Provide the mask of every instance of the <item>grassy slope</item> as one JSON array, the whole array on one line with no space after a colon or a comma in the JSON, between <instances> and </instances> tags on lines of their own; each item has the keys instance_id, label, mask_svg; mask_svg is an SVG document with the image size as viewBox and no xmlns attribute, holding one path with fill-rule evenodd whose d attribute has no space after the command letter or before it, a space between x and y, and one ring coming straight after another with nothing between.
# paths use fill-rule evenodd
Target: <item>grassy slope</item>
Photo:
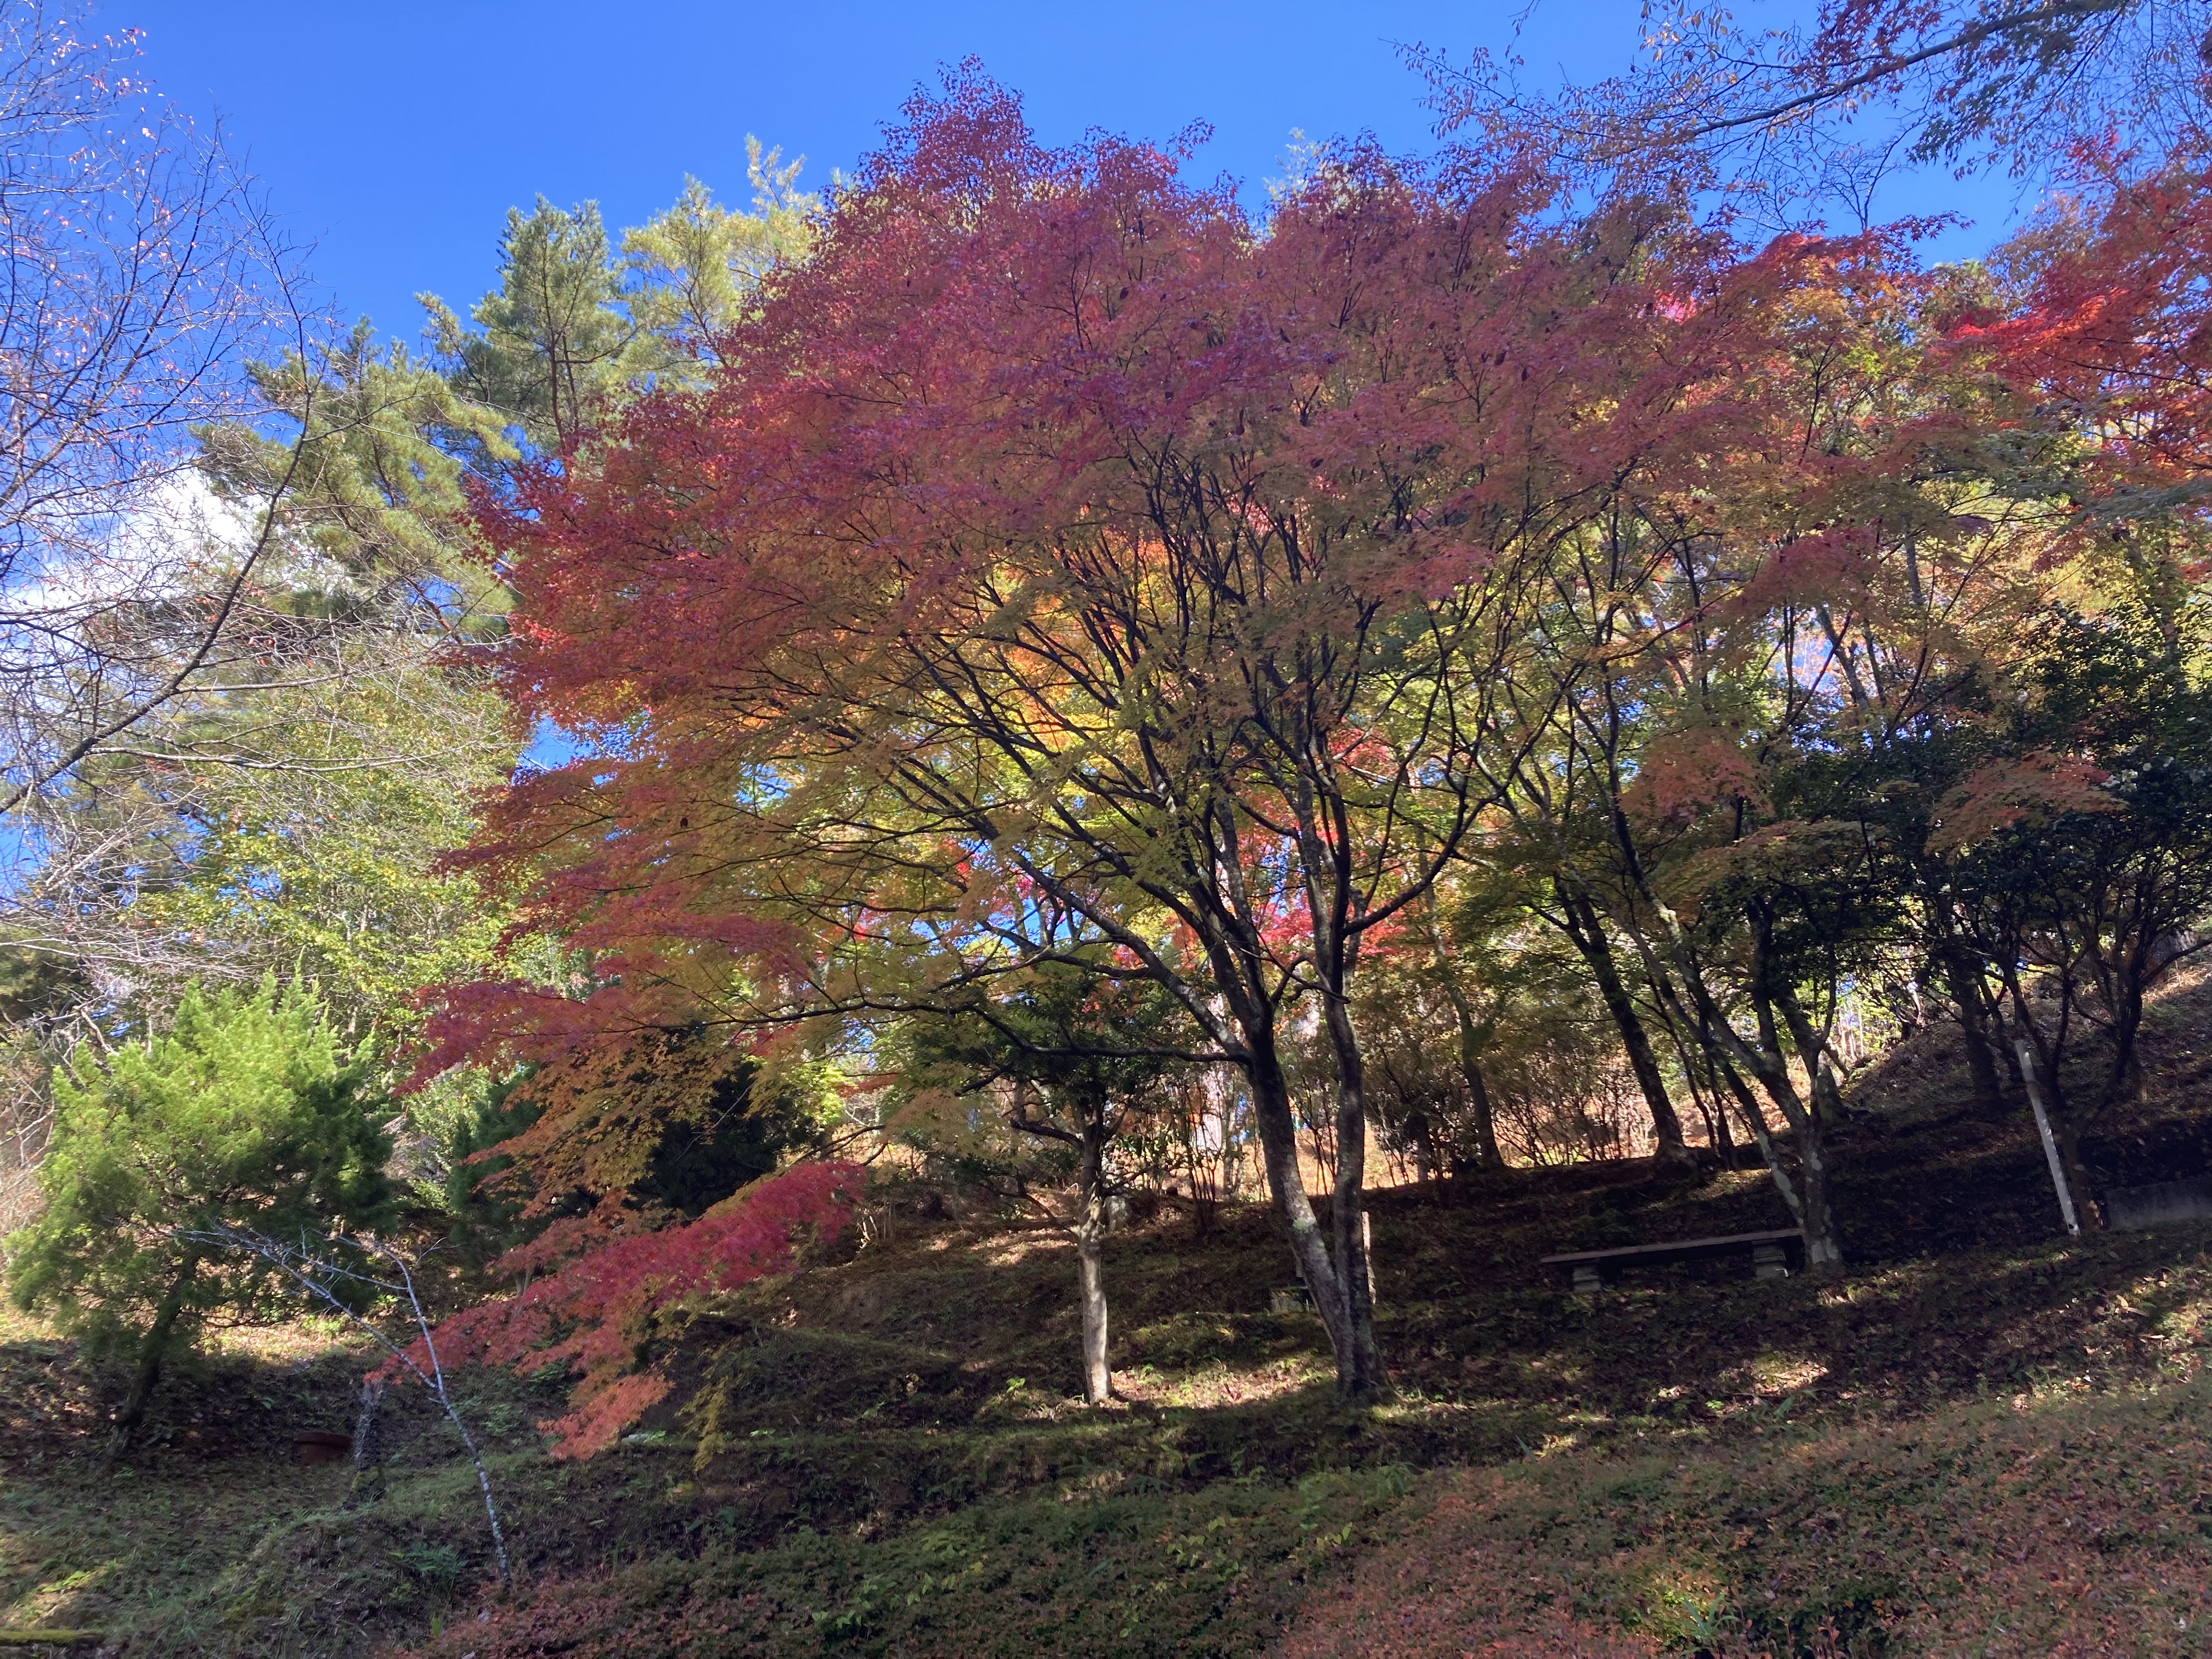
<instances>
[{"instance_id":1,"label":"grassy slope","mask_svg":"<svg viewBox=\"0 0 2212 1659\"><path fill-rule=\"evenodd\" d=\"M468 1469L420 1407L404 1425L389 1502L362 1515L335 1510L344 1474L280 1461L293 1428L344 1425L348 1355L234 1354L166 1395L155 1445L118 1478L94 1472L94 1382L28 1334L1 1347L0 1619L131 1628L134 1651L346 1652L398 1638L455 1658L545 1652L1160 1654L1511 1652L2197 1653L2212 1607L2212 1420L2197 1372L2212 1334L2212 1228L2062 1241L2032 1131L1957 1113L1964 1079L1932 1038L1893 1057L1857 1094L1883 1114L1848 1146L1843 1203L1857 1267L1843 1283L1749 1281L1739 1263L1654 1271L1597 1298L1569 1295L1534 1266L1553 1248L1781 1224L1763 1175L1659 1188L1629 1165L1530 1173L1443 1205L1381 1194L1376 1225L1384 1339L1402 1394L1373 1411L1336 1411L1315 1322L1260 1312L1287 1268L1264 1215L1234 1212L1202 1243L1173 1212L1116 1237L1109 1256L1124 1409L1092 1414L1073 1403L1073 1259L1052 1233L990 1218L927 1223L909 1214L853 1258L698 1310L670 1343L690 1386L651 1438L582 1465L550 1464L527 1427L552 1396L506 1379L477 1378L527 1589L510 1605L477 1595L487 1562ZM2115 1184L2205 1168L2212 996L2170 998L2152 1037L2156 1092L2093 1149Z\"/></svg>"}]
</instances>

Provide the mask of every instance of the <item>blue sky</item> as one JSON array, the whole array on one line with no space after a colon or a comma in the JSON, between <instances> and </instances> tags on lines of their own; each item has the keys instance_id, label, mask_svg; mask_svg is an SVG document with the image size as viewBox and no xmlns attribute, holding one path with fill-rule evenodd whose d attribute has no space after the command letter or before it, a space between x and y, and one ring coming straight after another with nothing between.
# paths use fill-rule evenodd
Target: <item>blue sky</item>
<instances>
[{"instance_id":1,"label":"blue sky","mask_svg":"<svg viewBox=\"0 0 2212 1659\"><path fill-rule=\"evenodd\" d=\"M1503 47L1510 39L1515 3L1167 3L1141 0L1096 7L981 3L743 6L723 0L103 0L102 23L144 30L145 66L161 88L197 115L220 112L296 233L317 244L312 267L339 310L410 337L420 325L412 294L432 289L465 309L493 280L495 242L507 208L544 193L564 205L595 198L614 226L635 222L672 199L687 172L741 202L747 133L809 158L805 183L852 167L918 82L969 53L1026 98L1032 121L1048 142L1072 139L1091 126L1162 138L1199 119L1216 129L1197 165L1255 186L1273 171L1293 126L1316 137L1370 130L1394 150L1431 146L1420 83L1399 62L1395 43ZM1523 37L1529 80L1589 76L1625 67L1637 43L1638 0L1544 0ZM1893 190L1889 211L1965 210L1982 223L1944 238L1936 251L1954 257L1979 250L2010 214L2013 193L2000 182L1924 178Z\"/></svg>"}]
</instances>

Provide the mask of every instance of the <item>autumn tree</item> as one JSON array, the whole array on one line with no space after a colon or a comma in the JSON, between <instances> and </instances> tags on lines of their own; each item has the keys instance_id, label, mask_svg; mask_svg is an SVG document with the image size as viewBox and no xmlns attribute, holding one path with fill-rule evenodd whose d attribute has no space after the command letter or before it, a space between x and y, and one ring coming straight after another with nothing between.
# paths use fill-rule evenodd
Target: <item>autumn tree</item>
<instances>
[{"instance_id":1,"label":"autumn tree","mask_svg":"<svg viewBox=\"0 0 2212 1659\"><path fill-rule=\"evenodd\" d=\"M1946 817L1931 839L1954 854L1950 870L1974 937L2002 992L2011 1037L2031 1058L2079 1213L2094 1227L2093 1180L2081 1151L2083 1136L2142 1085L2138 1044L2148 994L2210 943L2192 930L2212 909L2212 792L2203 642L2193 618L2170 645L2139 611L2057 618L2024 678L2033 692L2013 742L1972 772L1942 804Z\"/></svg>"},{"instance_id":2,"label":"autumn tree","mask_svg":"<svg viewBox=\"0 0 2212 1659\"><path fill-rule=\"evenodd\" d=\"M1640 1003L1669 1044L1687 1042L1720 1097L1735 1100L1820 1265L1842 1260L1827 1142L1850 1062L1837 1037L1846 988L1881 975L1916 921L1892 823L1908 755L1978 718L1990 661L2009 650L2031 596L2019 511L1960 431L1979 395L1930 349L1944 313L1882 238L1826 244L1786 237L1736 267L1706 306L1715 322L1741 303L1737 380L1707 410L1731 428L1683 472L1668 459L1622 483L1616 510L1551 568L1552 602L1538 613L1538 647L1514 660L1498 710L1548 726L1500 791L1520 852L1553 882L1560 922L1586 955L1626 959L1609 1004ZM1770 1107L1789 1127L1786 1146L1765 1127Z\"/></svg>"},{"instance_id":3,"label":"autumn tree","mask_svg":"<svg viewBox=\"0 0 2212 1659\"><path fill-rule=\"evenodd\" d=\"M1281 204L1260 238L1228 198L1177 183L1171 156L1113 141L1059 155L1036 148L1003 93L963 82L915 120L827 213L808 264L775 283L707 392L648 398L589 466L535 475L492 532L510 560L529 629L511 683L523 711L605 739L592 757L512 791L478 861L528 891L531 913L621 963L620 980L584 1003L463 987L447 1052L528 1052L553 1030L632 1030L699 1017L769 1024L915 1007L1061 952L1073 926L1175 996L1193 1032L1177 1056L1235 1065L1247 1079L1275 1201L1353 1396L1380 1385L1359 1244L1366 1077L1349 1002L1366 937L1417 903L1487 798L1471 761L1500 657L1516 648L1522 573L1596 501L1594 483L1638 448L1685 441L1682 380L1711 374L1702 317L1659 305L1673 282L1632 215L1571 232L1545 228L1543 183L1510 171L1428 182L1353 152ZM1339 1152L1327 1238L1301 1181L1280 1036L1286 1008L1310 998L1328 1050Z\"/></svg>"}]
</instances>

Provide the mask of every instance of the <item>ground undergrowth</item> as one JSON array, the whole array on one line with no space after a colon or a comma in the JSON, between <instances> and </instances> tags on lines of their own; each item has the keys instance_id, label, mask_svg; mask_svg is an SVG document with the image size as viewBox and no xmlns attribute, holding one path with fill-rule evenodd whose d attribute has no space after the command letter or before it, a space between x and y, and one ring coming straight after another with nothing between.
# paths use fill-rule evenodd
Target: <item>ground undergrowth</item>
<instances>
[{"instance_id":1,"label":"ground undergrowth","mask_svg":"<svg viewBox=\"0 0 2212 1659\"><path fill-rule=\"evenodd\" d=\"M118 1471L98 1467L114 1383L27 1328L0 1342L0 1622L98 1627L132 1653L359 1654L397 1645L453 1659L537 1654L1225 1655L2179 1654L2212 1651L2211 1226L2064 1239L2026 1113L1975 1116L1954 1054L1928 1036L1857 1083L1839 1200L1855 1262L1842 1279L1754 1281L1740 1262L1649 1271L1595 1296L1574 1295L1537 1264L1550 1249L1783 1224L1763 1173L1666 1181L1638 1164L1585 1165L1375 1196L1381 1333L1397 1394L1358 1412L1335 1407L1316 1322L1265 1311L1288 1266L1264 1212L1231 1207L1206 1234L1174 1203L1116 1234L1108 1254L1120 1405L1092 1413L1074 1399L1073 1252L1052 1229L917 1190L885 1193L867 1245L685 1314L660 1339L683 1387L629 1442L585 1463L550 1461L533 1425L558 1404L557 1379L468 1378L512 1528L518 1587L499 1598L469 1466L421 1401L403 1407L386 1502L343 1511L346 1471L289 1462L296 1429L343 1427L362 1356L312 1327L232 1346L164 1389L146 1442ZM2161 1004L2148 1039L2152 1090L2091 1144L2091 1164L2110 1185L2202 1173L2209 1164L2206 991L2197 987Z\"/></svg>"}]
</instances>

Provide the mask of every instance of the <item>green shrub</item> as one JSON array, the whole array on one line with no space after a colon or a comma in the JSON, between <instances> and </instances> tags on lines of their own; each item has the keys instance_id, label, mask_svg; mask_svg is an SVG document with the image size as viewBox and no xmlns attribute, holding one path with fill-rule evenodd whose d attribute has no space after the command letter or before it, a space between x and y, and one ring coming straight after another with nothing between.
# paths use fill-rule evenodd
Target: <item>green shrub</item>
<instances>
[{"instance_id":1,"label":"green shrub","mask_svg":"<svg viewBox=\"0 0 2212 1659\"><path fill-rule=\"evenodd\" d=\"M212 1316L242 1323L297 1310L269 1265L194 1236L240 1227L279 1238L374 1224L389 1216L392 1197L382 1168L390 1146L377 1124L385 1103L368 1090L366 1066L343 1049L313 995L297 985L280 992L272 979L252 993L188 991L169 1033L114 1050L100 1066L57 1079L54 1134L39 1176L45 1212L8 1242L9 1289L19 1307L46 1310L95 1357L131 1351L137 1362L131 1391L117 1419L117 1449L128 1442L165 1360L192 1342Z\"/></svg>"}]
</instances>

